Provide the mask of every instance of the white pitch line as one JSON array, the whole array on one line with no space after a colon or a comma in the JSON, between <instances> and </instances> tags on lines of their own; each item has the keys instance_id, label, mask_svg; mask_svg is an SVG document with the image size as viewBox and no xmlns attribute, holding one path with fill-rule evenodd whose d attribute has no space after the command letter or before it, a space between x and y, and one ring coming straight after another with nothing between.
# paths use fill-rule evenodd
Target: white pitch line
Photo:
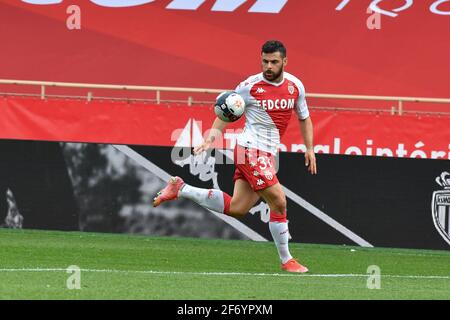
<instances>
[{"instance_id":1,"label":"white pitch line","mask_svg":"<svg viewBox=\"0 0 450 320\"><path fill-rule=\"evenodd\" d=\"M369 277L371 274L303 274L271 273L256 273L234 272L190 272L168 271L142 270L126 270L104 269L80 269L81 272L103 273L144 274L169 275L184 275L207 276L244 276L267 277L300 277L323 278L342 278ZM55 268L6 268L0 269L0 273L3 272L67 272L71 269ZM391 278L414 279L450 279L450 276L438 276L430 275L432 276L409 275L386 275L380 274L381 278Z\"/></svg>"}]
</instances>

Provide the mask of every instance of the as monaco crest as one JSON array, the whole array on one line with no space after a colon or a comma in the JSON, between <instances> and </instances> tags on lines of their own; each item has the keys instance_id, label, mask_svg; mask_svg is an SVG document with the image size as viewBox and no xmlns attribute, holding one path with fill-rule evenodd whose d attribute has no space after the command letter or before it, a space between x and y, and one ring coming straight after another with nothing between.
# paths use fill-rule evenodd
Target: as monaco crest
<instances>
[{"instance_id":1,"label":"as monaco crest","mask_svg":"<svg viewBox=\"0 0 450 320\"><path fill-rule=\"evenodd\" d=\"M288 89L289 93L292 95L293 94L295 89L293 85L290 83L289 82Z\"/></svg>"},{"instance_id":2,"label":"as monaco crest","mask_svg":"<svg viewBox=\"0 0 450 320\"><path fill-rule=\"evenodd\" d=\"M447 243L450 245L450 173L444 171L440 176L436 178L436 182L444 189L433 193L432 206L432 212L434 224L437 230Z\"/></svg>"}]
</instances>

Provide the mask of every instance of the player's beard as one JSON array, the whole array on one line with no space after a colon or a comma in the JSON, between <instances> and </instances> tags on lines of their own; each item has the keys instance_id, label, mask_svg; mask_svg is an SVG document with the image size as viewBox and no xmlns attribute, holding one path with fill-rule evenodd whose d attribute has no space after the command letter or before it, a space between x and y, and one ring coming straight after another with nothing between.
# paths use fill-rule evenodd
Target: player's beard
<instances>
[{"instance_id":1,"label":"player's beard","mask_svg":"<svg viewBox=\"0 0 450 320\"><path fill-rule=\"evenodd\" d=\"M273 71L268 71L270 70L265 71L263 74L266 79L267 80L273 82L279 79L284 71L284 70L282 67L278 73L274 73Z\"/></svg>"}]
</instances>

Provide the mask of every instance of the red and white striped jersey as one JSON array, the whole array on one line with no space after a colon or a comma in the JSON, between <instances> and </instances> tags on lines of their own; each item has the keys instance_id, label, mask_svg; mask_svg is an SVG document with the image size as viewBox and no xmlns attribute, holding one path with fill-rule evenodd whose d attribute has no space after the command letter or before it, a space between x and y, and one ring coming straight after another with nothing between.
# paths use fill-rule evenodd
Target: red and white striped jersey
<instances>
[{"instance_id":1,"label":"red and white striped jersey","mask_svg":"<svg viewBox=\"0 0 450 320\"><path fill-rule=\"evenodd\" d=\"M262 73L250 77L239 85L235 91L243 97L246 103L246 107L245 111L246 121L244 129L237 139L238 144L245 147L256 148L263 151L276 154L280 140L286 130L294 109L299 119L305 119L309 117L309 113L305 97L305 90L303 84L299 79L284 71L283 80L279 83L274 83L269 81L264 78Z\"/></svg>"}]
</instances>

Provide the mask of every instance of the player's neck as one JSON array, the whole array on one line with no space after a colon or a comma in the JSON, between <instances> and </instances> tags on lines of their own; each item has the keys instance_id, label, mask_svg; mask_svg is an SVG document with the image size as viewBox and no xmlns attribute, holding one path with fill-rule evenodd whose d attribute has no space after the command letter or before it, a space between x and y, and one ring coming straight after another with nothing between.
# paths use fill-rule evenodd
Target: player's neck
<instances>
[{"instance_id":1,"label":"player's neck","mask_svg":"<svg viewBox=\"0 0 450 320\"><path fill-rule=\"evenodd\" d=\"M278 78L271 80L267 79L264 75L263 73L264 80L270 83L277 84L277 85L282 83L284 80L284 72L282 72Z\"/></svg>"}]
</instances>

